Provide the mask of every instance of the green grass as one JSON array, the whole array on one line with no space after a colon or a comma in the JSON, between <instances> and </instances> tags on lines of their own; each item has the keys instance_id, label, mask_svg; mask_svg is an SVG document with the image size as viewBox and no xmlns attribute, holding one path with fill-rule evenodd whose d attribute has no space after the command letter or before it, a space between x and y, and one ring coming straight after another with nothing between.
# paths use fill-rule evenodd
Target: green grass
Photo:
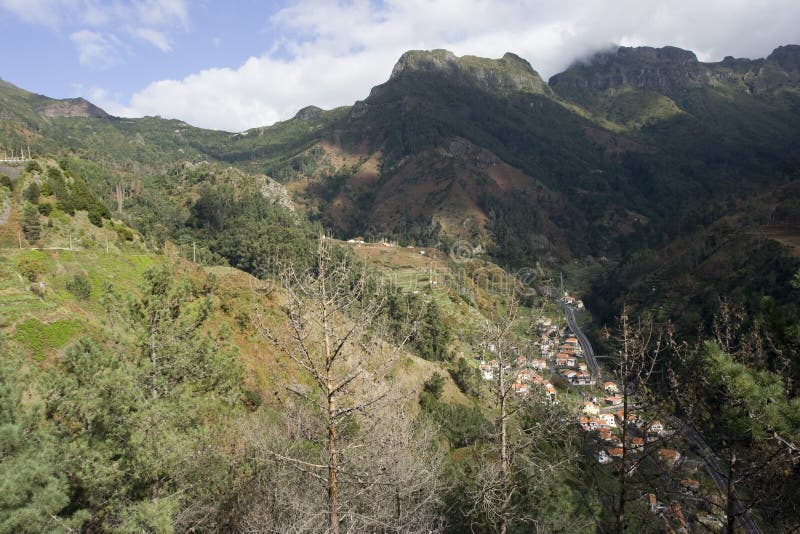
<instances>
[{"instance_id":1,"label":"green grass","mask_svg":"<svg viewBox=\"0 0 800 534\"><path fill-rule=\"evenodd\" d=\"M60 320L46 324L34 318L29 318L17 326L11 338L14 341L30 352L32 357L40 362L53 353L67 344L75 335L83 330L83 325L75 320Z\"/></svg>"}]
</instances>

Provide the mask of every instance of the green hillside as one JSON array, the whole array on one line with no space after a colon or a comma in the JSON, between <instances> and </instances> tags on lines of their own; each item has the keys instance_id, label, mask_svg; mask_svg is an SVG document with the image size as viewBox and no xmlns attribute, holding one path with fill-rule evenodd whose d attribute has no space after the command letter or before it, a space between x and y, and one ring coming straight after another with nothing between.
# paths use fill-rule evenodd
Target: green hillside
<instances>
[{"instance_id":1,"label":"green hillside","mask_svg":"<svg viewBox=\"0 0 800 534\"><path fill-rule=\"evenodd\" d=\"M618 47L597 53L545 82L528 62L510 52L499 59L455 55L445 50L406 52L388 80L353 105L326 111L310 105L284 122L236 133L199 129L173 118L114 118L82 99L53 100L0 81L0 152L31 148L34 159L0 166L0 532L327 532L336 524L351 532L563 532L723 529L791 531L796 525L800 324L797 294L800 283L800 47L788 44L762 59L705 63L681 48Z\"/></svg>"}]
</instances>

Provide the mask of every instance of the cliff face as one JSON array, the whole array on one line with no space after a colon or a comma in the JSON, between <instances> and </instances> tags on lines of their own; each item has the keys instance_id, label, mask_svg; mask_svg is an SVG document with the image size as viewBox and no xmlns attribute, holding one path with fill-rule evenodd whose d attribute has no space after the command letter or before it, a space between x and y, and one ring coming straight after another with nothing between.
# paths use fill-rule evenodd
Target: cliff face
<instances>
[{"instance_id":1,"label":"cliff face","mask_svg":"<svg viewBox=\"0 0 800 534\"><path fill-rule=\"evenodd\" d=\"M682 88L703 86L710 84L710 73L708 68L698 61L694 53L674 47L655 48L647 47L630 48L620 47L616 50L597 53L585 63L575 64L564 72L552 77L549 82L550 86L556 93L570 96L584 91L597 92L626 87L663 92L671 92Z\"/></svg>"},{"instance_id":2,"label":"cliff face","mask_svg":"<svg viewBox=\"0 0 800 534\"><path fill-rule=\"evenodd\" d=\"M501 59L490 59L473 56L458 57L448 50L435 50L431 51L409 51L402 56L393 68L391 79L417 74L434 74L446 77L451 80L474 84L484 89L494 92L523 92L541 94L549 92L547 85L527 61L512 53L506 53Z\"/></svg>"},{"instance_id":3,"label":"cliff face","mask_svg":"<svg viewBox=\"0 0 800 534\"><path fill-rule=\"evenodd\" d=\"M584 62L577 63L549 80L550 87L560 96L584 102L587 95L622 89L636 89L656 92L669 96L685 90L704 87L719 87L752 94L768 91L784 84L796 82L800 77L800 46L788 45L777 49L766 59L736 59L729 57L718 63L704 63L699 61L693 52L674 47L653 48L649 47L623 47L597 53Z\"/></svg>"},{"instance_id":4,"label":"cliff face","mask_svg":"<svg viewBox=\"0 0 800 534\"><path fill-rule=\"evenodd\" d=\"M73 99L53 100L48 101L39 108L39 112L46 117L83 117L106 118L111 117L105 111L82 98L71 98Z\"/></svg>"},{"instance_id":5,"label":"cliff face","mask_svg":"<svg viewBox=\"0 0 800 534\"><path fill-rule=\"evenodd\" d=\"M773 62L788 73L800 74L800 45L785 45L777 48L768 56L767 60Z\"/></svg>"}]
</instances>

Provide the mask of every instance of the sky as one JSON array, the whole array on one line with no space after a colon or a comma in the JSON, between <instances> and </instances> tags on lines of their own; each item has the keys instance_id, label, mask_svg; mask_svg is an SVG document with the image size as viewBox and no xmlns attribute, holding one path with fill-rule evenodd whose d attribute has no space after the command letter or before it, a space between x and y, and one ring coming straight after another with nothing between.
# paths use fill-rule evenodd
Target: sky
<instances>
[{"instance_id":1,"label":"sky","mask_svg":"<svg viewBox=\"0 0 800 534\"><path fill-rule=\"evenodd\" d=\"M56 98L82 96L114 115L135 117L150 115L181 119L195 126L234 131L263 126L292 117L301 108L312 104L326 109L350 104L369 95L370 88L387 80L397 59L406 50L445 48L457 53L500 58L507 50L526 58L545 79L595 51L616 44L630 46L677 46L694 51L702 61L720 61L724 56L763 58L780 44L800 44L800 1L792 0L342 0L194 0L0 0L0 78L28 90Z\"/></svg>"}]
</instances>

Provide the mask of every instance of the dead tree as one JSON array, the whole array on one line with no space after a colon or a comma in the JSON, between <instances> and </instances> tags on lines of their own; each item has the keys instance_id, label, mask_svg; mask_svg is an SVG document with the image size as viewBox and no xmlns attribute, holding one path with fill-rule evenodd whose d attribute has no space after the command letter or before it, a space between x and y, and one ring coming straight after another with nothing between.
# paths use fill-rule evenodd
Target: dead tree
<instances>
[{"instance_id":1,"label":"dead tree","mask_svg":"<svg viewBox=\"0 0 800 534\"><path fill-rule=\"evenodd\" d=\"M519 528L522 524L534 528L538 521L537 512L519 500L520 496L533 494L569 466L579 452L571 445L569 437L575 433L566 422L574 419L561 407L554 405L544 386L525 376L531 377L533 373L520 349L521 343L514 335L519 309L517 298L512 295L509 299L505 311L488 321L482 342L491 358L493 378L489 386L494 412L494 432L489 453L481 462L470 497L472 508L468 514L483 517L488 526L504 534L511 528ZM550 445L558 442L564 445L554 457Z\"/></svg>"},{"instance_id":2,"label":"dead tree","mask_svg":"<svg viewBox=\"0 0 800 534\"><path fill-rule=\"evenodd\" d=\"M356 464L357 452L364 445L353 435L352 426L368 427L373 415L390 398L386 379L408 335L398 344L390 345L383 341L378 323L385 300L379 284L371 286L367 273L348 256L337 253L329 239L321 238L317 249L314 268L301 274L290 268L284 269L281 277L286 295L285 326L270 325L262 315L257 318L266 339L313 385L309 388L298 385L290 388L290 394L319 417L324 436L312 435L308 439L314 447L323 452L317 461L273 450L272 459L291 465L324 485L327 493L327 522L330 533L338 534L344 519L341 499L342 477L350 484L363 485L373 480L373 473ZM342 435L346 427L348 436Z\"/></svg>"},{"instance_id":3,"label":"dead tree","mask_svg":"<svg viewBox=\"0 0 800 534\"><path fill-rule=\"evenodd\" d=\"M626 530L626 505L630 498L628 485L630 477L637 471L646 458L650 458L655 448L650 438L653 434L652 428L659 412L655 396L650 389L650 384L662 347L661 337L656 333L652 322L646 318L632 323L628 315L628 310L624 308L619 320L616 341L618 346L614 371L622 401L621 420L621 456L618 468L618 485L614 510L614 529L618 534ZM641 443L635 443L633 431L636 427L641 435Z\"/></svg>"}]
</instances>

